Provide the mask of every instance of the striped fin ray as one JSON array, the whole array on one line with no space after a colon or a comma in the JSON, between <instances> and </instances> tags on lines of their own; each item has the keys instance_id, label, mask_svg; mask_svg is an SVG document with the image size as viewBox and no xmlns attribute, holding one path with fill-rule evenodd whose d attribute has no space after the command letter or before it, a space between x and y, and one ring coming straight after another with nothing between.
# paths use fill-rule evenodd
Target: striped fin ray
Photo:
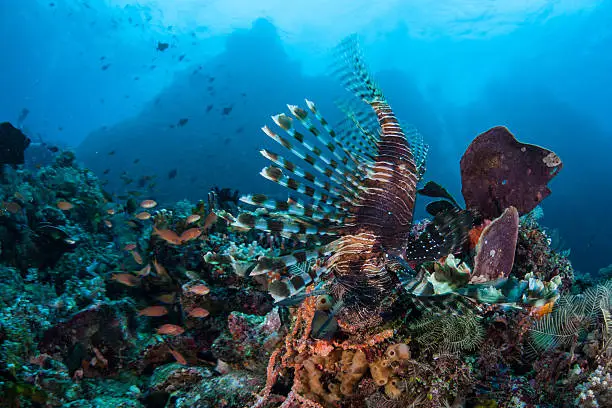
<instances>
[{"instance_id":1,"label":"striped fin ray","mask_svg":"<svg viewBox=\"0 0 612 408\"><path fill-rule=\"evenodd\" d=\"M263 156L287 172L294 174L300 181L304 180L312 185L315 189L324 191L328 195L339 199L348 195L356 197L357 193L342 183L343 182L333 174L326 178L317 176L311 172L305 170L282 156L265 149L259 151ZM273 177L275 173L270 173L269 177ZM265 174L264 177L268 178L268 174ZM295 189L291 187L287 186L288 188Z\"/></svg>"},{"instance_id":2,"label":"striped fin ray","mask_svg":"<svg viewBox=\"0 0 612 408\"><path fill-rule=\"evenodd\" d=\"M333 205L336 201L331 198L324 192L309 185L286 175L283 172L280 168L274 166L270 166L263 169L260 173L263 177L278 184L310 198L317 202L320 206Z\"/></svg>"},{"instance_id":3,"label":"striped fin ray","mask_svg":"<svg viewBox=\"0 0 612 408\"><path fill-rule=\"evenodd\" d=\"M262 207L270 210L286 212L288 214L311 219L316 221L325 220L338 223L343 221L344 217L334 212L328 211L321 211L309 205L296 202L292 203L288 201L282 201L268 198L268 197L262 194L251 194L240 197L240 201L249 204Z\"/></svg>"},{"instance_id":4,"label":"striped fin ray","mask_svg":"<svg viewBox=\"0 0 612 408\"><path fill-rule=\"evenodd\" d=\"M371 108L356 98L349 98L351 99L337 101L336 103L339 109L345 114L346 118L343 122L345 128L350 134L342 136L351 142L355 141L374 157L377 147L376 146L379 140L380 128L377 118ZM360 134L356 139L355 133Z\"/></svg>"},{"instance_id":5,"label":"striped fin ray","mask_svg":"<svg viewBox=\"0 0 612 408\"><path fill-rule=\"evenodd\" d=\"M329 136L333 139L338 146L341 147L345 155L352 160L355 165L360 168L362 164L356 158L353 151L350 146L346 146L341 139L338 138L338 134L330 127L326 119L321 115L313 101L306 100L306 103L309 109L314 115L317 119L321 125L327 132Z\"/></svg>"},{"instance_id":6,"label":"striped fin ray","mask_svg":"<svg viewBox=\"0 0 612 408\"><path fill-rule=\"evenodd\" d=\"M297 142L311 153L317 159L321 161L338 173L358 184L360 179L360 174L354 174L355 166L347 166L349 159L338 161L325 155L319 147L312 143L301 133L296 130L293 126L293 119L285 114L281 114L283 113L272 116L273 121L288 134L294 138Z\"/></svg>"},{"instance_id":7,"label":"striped fin ray","mask_svg":"<svg viewBox=\"0 0 612 408\"><path fill-rule=\"evenodd\" d=\"M357 165L347 152L341 148L317 128L308 117L308 111L305 110L295 105L287 105L291 112L305 128L309 130L321 143L325 145L332 155L348 169L357 170ZM319 114L313 102L306 100L307 103L312 107L312 111L319 122L327 124L327 121ZM330 137L335 137L335 131L328 126L324 127Z\"/></svg>"},{"instance_id":8,"label":"striped fin ray","mask_svg":"<svg viewBox=\"0 0 612 408\"><path fill-rule=\"evenodd\" d=\"M342 41L336 49L336 55L339 62L336 66L335 70L336 74L342 82L346 89L350 91L361 99L369 103L375 101L380 101L384 100L384 96L370 75L365 63L357 35L351 35Z\"/></svg>"},{"instance_id":9,"label":"striped fin ray","mask_svg":"<svg viewBox=\"0 0 612 408\"><path fill-rule=\"evenodd\" d=\"M356 194L356 192L361 186L360 180L357 179L353 173L346 169L336 166L322 166L317 157L311 155L300 148L291 144L288 140L280 136L271 130L268 126L264 126L262 129L266 134L278 143L290 151L296 156L310 165L318 172L340 184L344 184L348 190ZM340 181L346 178L346 183ZM341 176L340 180L337 176ZM332 161L328 159L331 164ZM333 163L338 164L335 161Z\"/></svg>"},{"instance_id":10,"label":"striped fin ray","mask_svg":"<svg viewBox=\"0 0 612 408\"><path fill-rule=\"evenodd\" d=\"M449 293L447 294L422 296L412 295L409 298L415 307L417 309L423 313L431 313L437 316L451 315L460 316L465 314L469 310L476 309L476 306L467 299L460 295L453 293Z\"/></svg>"},{"instance_id":11,"label":"striped fin ray","mask_svg":"<svg viewBox=\"0 0 612 408\"><path fill-rule=\"evenodd\" d=\"M309 225L302 222L296 222L296 220L288 220L278 219L268 216L261 216L252 214L244 211L235 218L231 225L237 228L245 230L255 229L263 231L291 234L319 235L334 234L334 232L330 232L326 227L322 226Z\"/></svg>"},{"instance_id":12,"label":"striped fin ray","mask_svg":"<svg viewBox=\"0 0 612 408\"><path fill-rule=\"evenodd\" d=\"M421 180L426 170L426 162L429 146L425 143L424 138L420 132L413 126L403 125L402 127L405 133L410 145L412 152L417 172L418 179Z\"/></svg>"}]
</instances>

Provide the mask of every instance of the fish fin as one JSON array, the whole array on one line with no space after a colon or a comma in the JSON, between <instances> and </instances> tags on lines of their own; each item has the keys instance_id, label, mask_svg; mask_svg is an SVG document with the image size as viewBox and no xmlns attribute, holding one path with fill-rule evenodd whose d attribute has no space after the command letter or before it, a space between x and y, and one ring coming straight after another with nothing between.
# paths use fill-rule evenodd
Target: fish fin
<instances>
[{"instance_id":1,"label":"fish fin","mask_svg":"<svg viewBox=\"0 0 612 408\"><path fill-rule=\"evenodd\" d=\"M346 89L348 90L367 103L378 101L384 101L385 99L379 88L372 78L365 63L362 51L359 43L359 39L357 35L351 35L346 38L336 47L335 51L337 62L334 71Z\"/></svg>"},{"instance_id":2,"label":"fish fin","mask_svg":"<svg viewBox=\"0 0 612 408\"><path fill-rule=\"evenodd\" d=\"M417 238L409 242L403 250L403 258L408 261L421 262L436 260L442 257L459 251L467 241L469 236L469 231L473 224L474 220L474 216L472 212L453 208L436 215L433 220Z\"/></svg>"},{"instance_id":3,"label":"fish fin","mask_svg":"<svg viewBox=\"0 0 612 408\"><path fill-rule=\"evenodd\" d=\"M316 289L309 292L302 292L276 302L275 305L280 306L294 306L299 304L305 299L309 297L323 295L327 294L327 290L323 289Z\"/></svg>"},{"instance_id":4,"label":"fish fin","mask_svg":"<svg viewBox=\"0 0 612 408\"><path fill-rule=\"evenodd\" d=\"M334 304L334 305L330 311L327 318L319 328L315 332L311 333L311 337L316 338L321 338L321 336L329 326L336 316L340 310L344 305L344 303L341 299Z\"/></svg>"}]
</instances>

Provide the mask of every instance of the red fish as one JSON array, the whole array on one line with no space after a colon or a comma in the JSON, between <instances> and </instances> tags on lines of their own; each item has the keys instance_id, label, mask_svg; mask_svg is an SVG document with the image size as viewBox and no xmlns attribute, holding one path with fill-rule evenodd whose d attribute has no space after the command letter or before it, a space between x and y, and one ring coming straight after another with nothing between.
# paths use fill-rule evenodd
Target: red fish
<instances>
[{"instance_id":1,"label":"red fish","mask_svg":"<svg viewBox=\"0 0 612 408\"><path fill-rule=\"evenodd\" d=\"M154 227L154 233L167 242L174 245L180 245L182 242L180 238L177 233L171 230L165 229L161 229L161 230Z\"/></svg>"},{"instance_id":2,"label":"red fish","mask_svg":"<svg viewBox=\"0 0 612 408\"><path fill-rule=\"evenodd\" d=\"M162 306L150 306L143 309L138 312L139 315L151 317L159 317L168 314L168 311L166 307Z\"/></svg>"},{"instance_id":3,"label":"red fish","mask_svg":"<svg viewBox=\"0 0 612 408\"><path fill-rule=\"evenodd\" d=\"M185 329L177 325L171 324L164 324L157 329L157 333L159 334L166 335L176 336L180 335L184 333Z\"/></svg>"},{"instance_id":4,"label":"red fish","mask_svg":"<svg viewBox=\"0 0 612 408\"><path fill-rule=\"evenodd\" d=\"M206 286L202 284L198 284L198 285L191 286L187 291L198 295L206 295L210 293L210 289Z\"/></svg>"},{"instance_id":5,"label":"red fish","mask_svg":"<svg viewBox=\"0 0 612 408\"><path fill-rule=\"evenodd\" d=\"M114 274L112 275L112 279L124 285L134 287L132 286L137 286L140 282L140 280L135 276L131 274L127 273L120 273L118 274Z\"/></svg>"},{"instance_id":6,"label":"red fish","mask_svg":"<svg viewBox=\"0 0 612 408\"><path fill-rule=\"evenodd\" d=\"M198 228L190 228L182 233L179 238L181 242L185 242L198 238L202 233L202 231Z\"/></svg>"},{"instance_id":7,"label":"red fish","mask_svg":"<svg viewBox=\"0 0 612 408\"><path fill-rule=\"evenodd\" d=\"M205 309L200 307L197 307L189 311L188 315L191 317L198 318L203 318L208 317L210 313L209 311Z\"/></svg>"},{"instance_id":8,"label":"red fish","mask_svg":"<svg viewBox=\"0 0 612 408\"><path fill-rule=\"evenodd\" d=\"M157 204L154 200L143 200L140 204L141 207L147 209L153 208L158 205Z\"/></svg>"},{"instance_id":9,"label":"red fish","mask_svg":"<svg viewBox=\"0 0 612 408\"><path fill-rule=\"evenodd\" d=\"M187 362L183 355L177 351L170 348L169 351L178 363L182 365L187 365Z\"/></svg>"}]
</instances>

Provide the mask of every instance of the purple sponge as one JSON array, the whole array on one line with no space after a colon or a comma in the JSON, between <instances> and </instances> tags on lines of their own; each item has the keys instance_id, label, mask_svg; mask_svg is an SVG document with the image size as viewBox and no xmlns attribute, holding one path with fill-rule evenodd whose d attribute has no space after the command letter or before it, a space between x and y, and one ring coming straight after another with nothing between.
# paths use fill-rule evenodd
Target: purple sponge
<instances>
[{"instance_id":1,"label":"purple sponge","mask_svg":"<svg viewBox=\"0 0 612 408\"><path fill-rule=\"evenodd\" d=\"M535 145L525 144L518 141L507 128L501 126L492 128L476 137L464 153L460 163L462 182L462 192L468 209L477 209L487 219L497 218L507 207L515 206L520 215L528 213L550 194L547 184L562 169L562 162L554 152Z\"/></svg>"}]
</instances>

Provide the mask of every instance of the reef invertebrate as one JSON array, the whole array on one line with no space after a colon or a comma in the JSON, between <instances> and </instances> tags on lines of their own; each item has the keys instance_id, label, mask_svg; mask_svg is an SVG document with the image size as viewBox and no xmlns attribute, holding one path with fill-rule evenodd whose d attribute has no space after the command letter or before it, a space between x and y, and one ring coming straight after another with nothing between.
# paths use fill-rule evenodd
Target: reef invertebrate
<instances>
[{"instance_id":1,"label":"reef invertebrate","mask_svg":"<svg viewBox=\"0 0 612 408\"><path fill-rule=\"evenodd\" d=\"M520 215L530 212L545 198L551 193L546 184L559 173L562 167L561 159L550 150L537 146L519 142L507 128L499 126L486 131L475 138L465 152L460 161L462 186L462 191L467 207L477 209L485 218L492 219L498 217L507 207L514 206Z\"/></svg>"}]
</instances>

